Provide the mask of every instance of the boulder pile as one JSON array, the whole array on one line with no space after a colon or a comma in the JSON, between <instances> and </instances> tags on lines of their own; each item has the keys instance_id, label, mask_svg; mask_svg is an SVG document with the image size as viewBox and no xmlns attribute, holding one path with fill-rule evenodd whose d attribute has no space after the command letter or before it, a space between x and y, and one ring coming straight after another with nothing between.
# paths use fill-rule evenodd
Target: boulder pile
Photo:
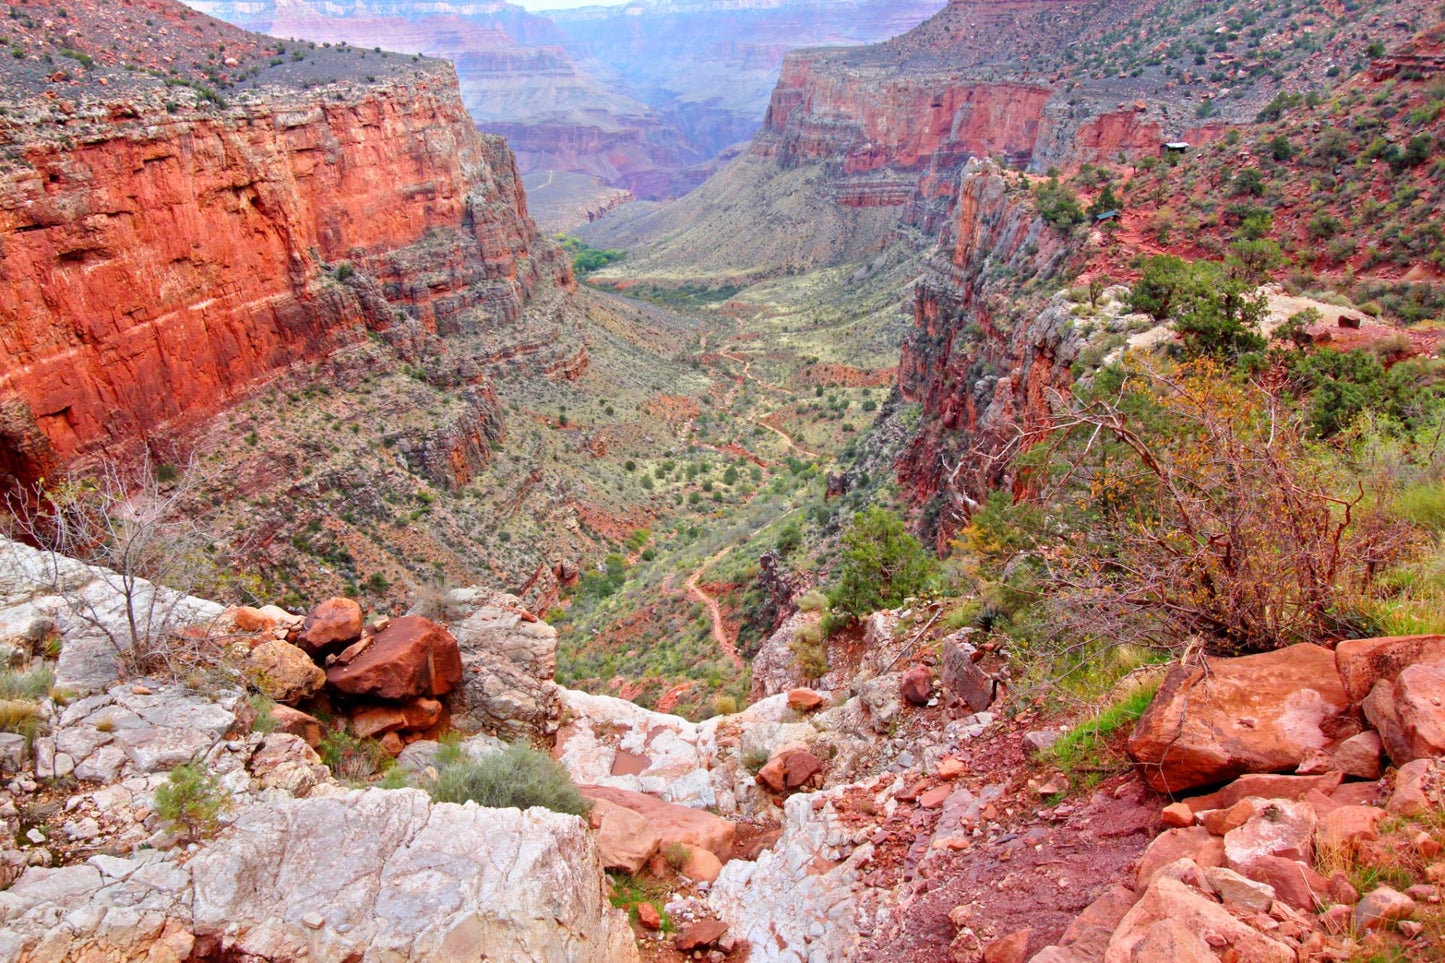
<instances>
[{"instance_id":1,"label":"boulder pile","mask_svg":"<svg viewBox=\"0 0 1445 963\"><path fill-rule=\"evenodd\" d=\"M1332 649L1304 644L1240 658L1204 658L1196 664L1172 666L1127 744L1148 786L1175 797L1161 812L1165 829L1145 850L1128 885L1100 896L1058 942L1029 957L1035 963L1131 963L1146 960L1245 960L1263 963L1355 958L1385 933L1409 954L1425 935L1424 919L1439 918L1445 883L1440 840L1419 817L1437 818L1445 804L1445 636L1345 640ZM1349 871L1352 867L1395 867L1389 878Z\"/></svg>"},{"instance_id":2,"label":"boulder pile","mask_svg":"<svg viewBox=\"0 0 1445 963\"><path fill-rule=\"evenodd\" d=\"M303 619L271 606L261 609L238 607L227 610L217 622L251 647L244 664L256 685L282 707L277 722L315 744L321 738L321 723L300 709L318 707L347 716L355 736L378 739L383 749L394 757L410 742L437 735L448 720L443 699L461 683L462 664L457 641L446 627L414 614L365 624L360 606L353 600L337 597L318 604Z\"/></svg>"}]
</instances>

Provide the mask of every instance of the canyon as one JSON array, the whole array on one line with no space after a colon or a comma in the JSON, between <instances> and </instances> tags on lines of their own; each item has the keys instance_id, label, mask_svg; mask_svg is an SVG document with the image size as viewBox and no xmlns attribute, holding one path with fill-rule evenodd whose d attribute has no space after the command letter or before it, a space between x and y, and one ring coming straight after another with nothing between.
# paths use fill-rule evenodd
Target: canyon
<instances>
[{"instance_id":1,"label":"canyon","mask_svg":"<svg viewBox=\"0 0 1445 963\"><path fill-rule=\"evenodd\" d=\"M9 472L26 483L44 475L48 463L150 437L215 413L282 368L318 360L370 333L397 336L403 327L434 334L474 310L499 323L518 319L525 301L543 284L568 287L571 273L554 248L538 241L512 155L500 138L476 133L457 98L455 75L444 63L366 62L353 53L324 68L341 74L319 91L261 74L229 106L217 108L189 88L166 89L160 81L105 87L96 82L122 75L121 65L91 68L87 84L8 103L7 151L13 159L0 187L5 263L1 392L13 426L3 457ZM423 258L436 280L419 286L414 278ZM40 129L34 121L54 111L57 119ZM240 35L217 31L220 47Z\"/></svg>"},{"instance_id":2,"label":"canyon","mask_svg":"<svg viewBox=\"0 0 1445 963\"><path fill-rule=\"evenodd\" d=\"M1428 243L1440 178L1426 148L1445 142L1435 64L1445 27L1423 32L1400 0L1299 11L1264 1L1187 7L1144 0L955 0L915 27L911 4L677 0L534 16L505 3L210 3L206 9L310 41L253 34L164 0L12 13L0 116L0 476L19 515L86 496L92 468L139 467L121 517L167 503L206 575L158 586L124 553L73 559L0 536L0 957L445 959L1031 963L1432 958L1441 930L1445 653L1438 613L1438 458L1418 466L1411 419L1441 394L1437 323L1406 324L1400 305L1444 305ZM1235 356L1195 358L1209 397L1236 401L1240 435L1323 396L1284 396L1341 349L1386 385L1414 378L1388 437L1392 477L1367 522L1380 541L1349 541L1327 626L1297 640L1193 630L1156 579L1158 623L1132 622L1070 582L1129 568L1133 532L1170 508L1126 499L1150 482L1116 450L1064 473L1025 456L1080 395L1172 365L1188 344L1183 321L1148 308L1148 258L1227 263L1281 334L1256 368ZM1286 557L1342 512L1328 490L1344 456L1289 490L1312 508L1225 561ZM760 32L846 41L845 17L897 36L879 45L785 50ZM1359 453L1282 419L1278 451ZM177 813L167 800L188 792L217 809ZM1232 496L1260 483L1245 470L1217 485ZM1362 241L1326 264L1325 238ZM1385 304L1352 303L1357 275ZM136 633L135 604L166 621ZM1224 525L1195 542L1235 545ZM1370 213L1347 227L1342 197Z\"/></svg>"},{"instance_id":3,"label":"canyon","mask_svg":"<svg viewBox=\"0 0 1445 963\"><path fill-rule=\"evenodd\" d=\"M656 2L531 13L507 3L453 3L418 7L375 0L342 4L204 2L192 5L209 14L275 36L389 49L446 59L456 63L464 103L481 129L507 136L525 175L546 170L585 174L646 199L672 198L695 188L715 169L717 157L754 134L784 55L792 48L875 41L903 31L938 9L938 0L824 2L797 0L781 3Z\"/></svg>"}]
</instances>

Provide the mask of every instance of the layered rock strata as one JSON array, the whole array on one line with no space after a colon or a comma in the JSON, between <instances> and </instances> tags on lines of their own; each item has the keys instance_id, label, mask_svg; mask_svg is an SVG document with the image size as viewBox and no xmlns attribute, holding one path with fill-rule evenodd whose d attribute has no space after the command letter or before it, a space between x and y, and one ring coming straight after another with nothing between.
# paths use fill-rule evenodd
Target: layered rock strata
<instances>
[{"instance_id":1,"label":"layered rock strata","mask_svg":"<svg viewBox=\"0 0 1445 963\"><path fill-rule=\"evenodd\" d=\"M465 114L449 64L392 57L387 64L362 63L356 53L329 78L297 80L279 56L227 99L196 86L168 86L142 73L95 64L81 80L41 91L22 86L6 100L0 148L23 161L0 171L0 245L7 268L0 280L0 396L6 413L0 433L0 469L24 482L85 452L155 435L214 412L284 367L318 359L373 332L408 323L442 335L479 315L497 324L515 320L528 296L544 283L570 284L570 272L548 244L539 244L512 154L500 138L478 134ZM461 439L439 458L458 460L458 476L474 470L496 429L481 422L457 427ZM220 27L223 39L248 44L252 35Z\"/></svg>"}]
</instances>

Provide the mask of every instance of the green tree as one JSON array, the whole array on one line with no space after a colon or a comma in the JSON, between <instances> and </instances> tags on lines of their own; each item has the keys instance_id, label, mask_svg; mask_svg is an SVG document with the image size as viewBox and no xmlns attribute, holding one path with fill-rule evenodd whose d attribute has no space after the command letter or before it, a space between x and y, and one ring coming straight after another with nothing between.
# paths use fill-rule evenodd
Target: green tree
<instances>
[{"instance_id":1,"label":"green tree","mask_svg":"<svg viewBox=\"0 0 1445 963\"><path fill-rule=\"evenodd\" d=\"M1123 204L1116 194L1111 182L1106 182L1101 192L1088 209L1088 214L1096 219L1099 215L1112 211L1123 211Z\"/></svg>"},{"instance_id":2,"label":"green tree","mask_svg":"<svg viewBox=\"0 0 1445 963\"><path fill-rule=\"evenodd\" d=\"M841 564L837 583L830 594L830 604L836 614L856 620L877 610L895 606L923 589L936 568L936 560L930 556L916 537L908 533L901 518L881 506L873 506L855 515L852 525L842 539Z\"/></svg>"},{"instance_id":3,"label":"green tree","mask_svg":"<svg viewBox=\"0 0 1445 963\"><path fill-rule=\"evenodd\" d=\"M1161 255L1150 258L1145 262L1142 275L1130 294L1130 303L1132 311L1149 314L1158 322L1168 320L1173 312L1179 292L1190 282L1191 276L1190 266L1180 258L1172 255Z\"/></svg>"},{"instance_id":4,"label":"green tree","mask_svg":"<svg viewBox=\"0 0 1445 963\"><path fill-rule=\"evenodd\" d=\"M192 762L175 767L170 773L166 782L157 787L154 796L156 813L163 822L183 832L185 840L193 839L216 828L220 814L231 806L231 800L214 775L204 770L200 763Z\"/></svg>"}]
</instances>

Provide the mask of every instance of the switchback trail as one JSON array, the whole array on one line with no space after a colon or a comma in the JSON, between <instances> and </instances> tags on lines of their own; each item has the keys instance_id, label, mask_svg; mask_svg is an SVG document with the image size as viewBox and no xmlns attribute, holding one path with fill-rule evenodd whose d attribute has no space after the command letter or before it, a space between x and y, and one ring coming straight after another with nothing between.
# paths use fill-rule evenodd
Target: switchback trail
<instances>
[{"instance_id":1,"label":"switchback trail","mask_svg":"<svg viewBox=\"0 0 1445 963\"><path fill-rule=\"evenodd\" d=\"M723 549L708 559L685 582L688 594L703 604L708 610L710 616L712 638L739 671L745 668L743 660L738 653L734 642L730 637L722 617L718 603L700 587L699 582L707 568L731 552L731 547Z\"/></svg>"}]
</instances>

